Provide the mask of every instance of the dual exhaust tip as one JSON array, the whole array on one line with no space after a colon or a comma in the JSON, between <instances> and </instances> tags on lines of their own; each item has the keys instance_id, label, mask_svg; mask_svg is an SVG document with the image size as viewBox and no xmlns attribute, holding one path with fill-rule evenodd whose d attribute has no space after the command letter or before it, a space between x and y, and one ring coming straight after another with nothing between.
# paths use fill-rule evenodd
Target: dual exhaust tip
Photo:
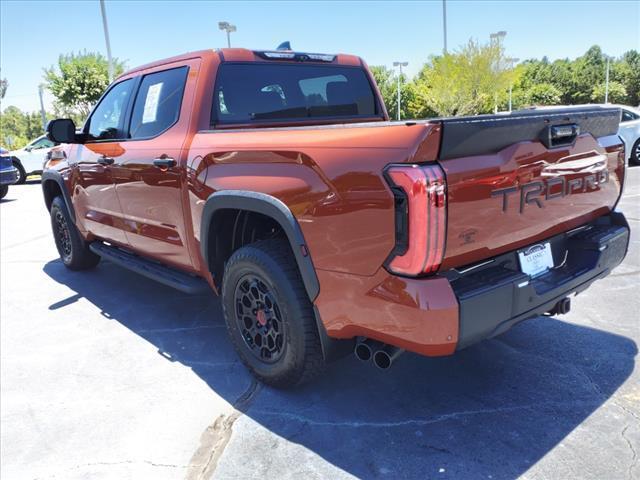
<instances>
[{"instance_id":1,"label":"dual exhaust tip","mask_svg":"<svg viewBox=\"0 0 640 480\"><path fill-rule=\"evenodd\" d=\"M356 343L354 351L355 356L361 361L366 362L373 360L374 365L381 370L389 369L393 363L405 350L372 339L364 338L360 338ZM571 300L567 297L559 301L549 313L553 315L561 314L565 314L569 312L571 308Z\"/></svg>"},{"instance_id":2,"label":"dual exhaust tip","mask_svg":"<svg viewBox=\"0 0 640 480\"><path fill-rule=\"evenodd\" d=\"M357 342L354 351L355 356L361 361L366 362L373 360L374 365L381 370L385 370L391 367L393 363L405 350L370 339L366 339Z\"/></svg>"}]
</instances>

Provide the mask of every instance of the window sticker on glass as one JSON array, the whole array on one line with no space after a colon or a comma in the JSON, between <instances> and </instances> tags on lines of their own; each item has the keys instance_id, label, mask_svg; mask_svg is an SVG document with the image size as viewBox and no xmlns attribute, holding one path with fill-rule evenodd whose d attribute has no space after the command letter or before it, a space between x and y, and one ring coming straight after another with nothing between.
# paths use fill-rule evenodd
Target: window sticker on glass
<instances>
[{"instance_id":1,"label":"window sticker on glass","mask_svg":"<svg viewBox=\"0 0 640 480\"><path fill-rule=\"evenodd\" d=\"M163 83L157 83L150 86L148 90L145 102L143 114L142 123L150 123L156 121L160 95L162 89Z\"/></svg>"}]
</instances>

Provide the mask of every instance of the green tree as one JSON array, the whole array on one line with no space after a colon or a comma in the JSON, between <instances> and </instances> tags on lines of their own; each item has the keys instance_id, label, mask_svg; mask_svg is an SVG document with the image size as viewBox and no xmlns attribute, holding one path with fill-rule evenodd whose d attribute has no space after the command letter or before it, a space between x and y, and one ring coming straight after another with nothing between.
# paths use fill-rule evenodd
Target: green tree
<instances>
[{"instance_id":1,"label":"green tree","mask_svg":"<svg viewBox=\"0 0 640 480\"><path fill-rule=\"evenodd\" d=\"M23 112L18 108L14 106L8 106L0 115L0 143L7 148L12 150L20 148L44 133L41 116L39 112L30 112L32 113ZM52 114L46 114L47 118L52 118Z\"/></svg>"},{"instance_id":2,"label":"green tree","mask_svg":"<svg viewBox=\"0 0 640 480\"><path fill-rule=\"evenodd\" d=\"M44 76L47 87L62 107L67 108L84 118L88 115L93 104L98 100L109 84L107 60L100 53L84 52L83 53L62 55L59 58L57 67L46 68ZM124 63L114 58L114 71L117 76L124 71Z\"/></svg>"},{"instance_id":3,"label":"green tree","mask_svg":"<svg viewBox=\"0 0 640 480\"><path fill-rule=\"evenodd\" d=\"M20 148L28 143L29 139L26 134L27 128L27 122L26 117L21 110L14 106L8 106L0 115L0 142L9 149L15 149Z\"/></svg>"},{"instance_id":4,"label":"green tree","mask_svg":"<svg viewBox=\"0 0 640 480\"><path fill-rule=\"evenodd\" d=\"M631 50L624 53L621 60L616 63L613 79L623 84L627 94L626 103L635 106L640 106L640 53L636 50Z\"/></svg>"},{"instance_id":5,"label":"green tree","mask_svg":"<svg viewBox=\"0 0 640 480\"><path fill-rule=\"evenodd\" d=\"M414 119L435 116L435 112L428 107L426 95L427 97L426 85L417 78L412 81L408 81L407 77L403 74L401 78L401 119ZM383 66L372 66L370 68L378 86L390 118L397 119L397 84L398 76L391 70Z\"/></svg>"},{"instance_id":6,"label":"green tree","mask_svg":"<svg viewBox=\"0 0 640 480\"><path fill-rule=\"evenodd\" d=\"M609 83L608 102L613 103L624 103L627 99L627 93L623 84L616 81L610 81ZM591 100L598 103L604 103L605 99L606 84L603 82L593 87L591 96Z\"/></svg>"},{"instance_id":7,"label":"green tree","mask_svg":"<svg viewBox=\"0 0 640 480\"><path fill-rule=\"evenodd\" d=\"M605 78L606 64L606 58L599 46L592 46L583 56L578 58L573 62L572 71L573 88L568 103L575 104L590 103L594 85L604 82Z\"/></svg>"},{"instance_id":8,"label":"green tree","mask_svg":"<svg viewBox=\"0 0 640 480\"><path fill-rule=\"evenodd\" d=\"M460 50L449 55L431 57L415 78L409 81L403 77L401 98L402 108L402 118L424 118L439 115L468 115L492 111L496 103L503 109L507 107L509 86L512 86L513 109L537 105L579 104L604 101L604 86L608 58L610 66L609 102L640 105L640 52L631 49L620 58L607 57L598 46L593 46L581 56L573 60L559 59L552 62L547 58L525 60L515 68L510 68L501 45L493 44L484 45L471 41ZM395 119L397 104L397 77L393 71L384 67L371 67L390 115Z\"/></svg>"},{"instance_id":9,"label":"green tree","mask_svg":"<svg viewBox=\"0 0 640 480\"><path fill-rule=\"evenodd\" d=\"M582 56L572 61L568 59L557 60L551 63L545 58L538 60L533 59L525 61L520 65L521 77L514 90L514 97L523 105L528 103L545 104L554 100L557 92L561 93L557 104L579 104L604 101L604 85L606 74L607 57L598 46L593 46ZM640 54L634 50L630 50L619 59L609 57L610 67L610 101L632 105L640 104ZM557 90L553 91L548 86L552 86Z\"/></svg>"},{"instance_id":10,"label":"green tree","mask_svg":"<svg viewBox=\"0 0 640 480\"><path fill-rule=\"evenodd\" d=\"M86 116L85 114L81 114L69 107L62 106L59 101L53 101L53 118L68 118L72 119L77 127L81 127L84 123Z\"/></svg>"},{"instance_id":11,"label":"green tree","mask_svg":"<svg viewBox=\"0 0 640 480\"><path fill-rule=\"evenodd\" d=\"M406 90L405 95L402 100L403 104L402 110L406 112L406 117L415 119L426 118L437 116L437 112L430 106L429 97L430 94L427 82L418 77L406 85L405 90Z\"/></svg>"},{"instance_id":12,"label":"green tree","mask_svg":"<svg viewBox=\"0 0 640 480\"><path fill-rule=\"evenodd\" d=\"M8 88L8 82L6 78L2 78L1 80L0 78L0 99L3 99L5 96L6 92Z\"/></svg>"},{"instance_id":13,"label":"green tree","mask_svg":"<svg viewBox=\"0 0 640 480\"><path fill-rule=\"evenodd\" d=\"M33 112L29 113L25 113L26 126L25 133L26 137L30 140L32 140L44 134L44 127L43 127L41 114L38 112Z\"/></svg>"},{"instance_id":14,"label":"green tree","mask_svg":"<svg viewBox=\"0 0 640 480\"><path fill-rule=\"evenodd\" d=\"M572 92L574 88L574 82L572 70L572 62L567 59L556 60L552 63L545 57L541 60L528 60L522 63L518 68L520 74L520 78L515 88L517 90L521 90L516 95L526 103L536 99L534 98L543 94L544 89L549 90L548 86L554 86L553 95L557 93L560 95L557 103L563 103L568 104L572 103ZM546 85L537 91L533 97L526 93L536 85Z\"/></svg>"},{"instance_id":15,"label":"green tree","mask_svg":"<svg viewBox=\"0 0 640 480\"><path fill-rule=\"evenodd\" d=\"M379 89L389 115L393 117L397 107L397 89L396 78L393 71L384 66L371 66L370 69Z\"/></svg>"},{"instance_id":16,"label":"green tree","mask_svg":"<svg viewBox=\"0 0 640 480\"><path fill-rule=\"evenodd\" d=\"M531 106L540 105L556 105L561 103L561 91L553 85L549 83L542 83L531 86L526 93L526 103Z\"/></svg>"},{"instance_id":17,"label":"green tree","mask_svg":"<svg viewBox=\"0 0 640 480\"><path fill-rule=\"evenodd\" d=\"M429 109L439 115L447 116L454 115L470 115L491 112L496 104L501 105L507 100L509 86L516 80L515 71L510 65L502 45L498 43L482 44L471 39L463 48L456 52L434 57L424 66L418 77L417 83L425 83L424 95Z\"/></svg>"}]
</instances>

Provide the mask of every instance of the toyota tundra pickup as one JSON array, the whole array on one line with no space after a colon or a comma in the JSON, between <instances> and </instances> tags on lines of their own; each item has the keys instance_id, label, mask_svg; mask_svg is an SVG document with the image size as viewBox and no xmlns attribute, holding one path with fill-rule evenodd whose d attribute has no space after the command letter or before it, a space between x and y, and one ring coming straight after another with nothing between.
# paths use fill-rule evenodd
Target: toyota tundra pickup
<instances>
[{"instance_id":1,"label":"toyota tundra pickup","mask_svg":"<svg viewBox=\"0 0 640 480\"><path fill-rule=\"evenodd\" d=\"M623 188L625 169L623 142L617 135L620 109L595 107L515 112L511 114L390 122L378 89L365 63L357 56L302 53L289 50L257 51L235 48L192 53L145 65L123 74L107 90L79 131L70 119L56 119L47 126L49 140L62 143L43 175L42 187L61 261L72 270L93 268L103 258L187 293L214 292L220 296L228 334L242 361L261 381L284 388L313 378L325 364L349 352L386 369L403 350L427 356L445 356L503 332L524 319L568 312L571 297L610 273L625 257L629 239L629 225L616 207Z\"/></svg>"}]
</instances>

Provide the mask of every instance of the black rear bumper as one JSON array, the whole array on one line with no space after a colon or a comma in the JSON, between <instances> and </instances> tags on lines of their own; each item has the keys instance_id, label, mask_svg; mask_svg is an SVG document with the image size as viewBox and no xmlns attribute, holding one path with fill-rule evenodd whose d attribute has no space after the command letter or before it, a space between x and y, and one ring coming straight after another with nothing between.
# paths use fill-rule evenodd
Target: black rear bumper
<instances>
[{"instance_id":1,"label":"black rear bumper","mask_svg":"<svg viewBox=\"0 0 640 480\"><path fill-rule=\"evenodd\" d=\"M551 244L555 268L538 277L532 278L520 271L516 251L493 258L489 263L477 267L448 272L448 276L460 306L460 317L458 350L484 339L501 334L520 321L549 312L561 300L569 295L584 290L596 280L604 277L625 258L629 241L629 226L623 214L614 212L580 228L545 240Z\"/></svg>"}]
</instances>

